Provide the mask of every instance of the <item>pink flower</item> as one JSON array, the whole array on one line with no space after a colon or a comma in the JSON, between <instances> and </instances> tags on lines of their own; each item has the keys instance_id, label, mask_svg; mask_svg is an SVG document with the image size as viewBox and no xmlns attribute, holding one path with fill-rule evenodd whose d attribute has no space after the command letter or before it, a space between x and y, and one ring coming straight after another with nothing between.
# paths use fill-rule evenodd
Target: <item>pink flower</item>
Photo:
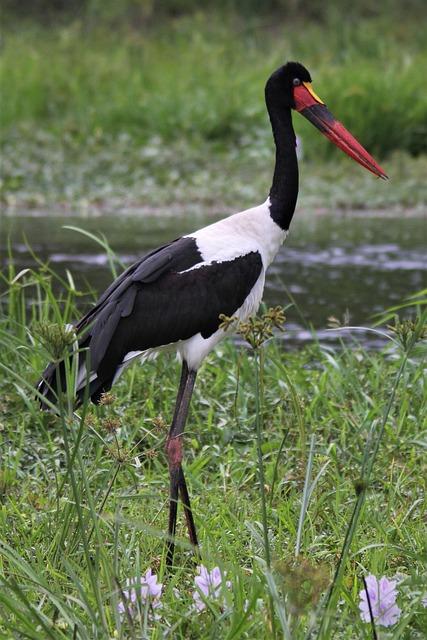
<instances>
[{"instance_id":1,"label":"pink flower","mask_svg":"<svg viewBox=\"0 0 427 640\"><path fill-rule=\"evenodd\" d=\"M193 593L194 606L198 612L203 611L206 607L204 600L210 598L214 600L219 600L225 583L226 588L231 588L231 582L229 581L223 582L223 577L219 568L220 567L216 567L210 572L202 564L197 568L199 575L195 577L196 590Z\"/></svg>"},{"instance_id":2,"label":"pink flower","mask_svg":"<svg viewBox=\"0 0 427 640\"><path fill-rule=\"evenodd\" d=\"M396 605L397 591L396 586L397 580L390 580L384 576L379 580L373 575L369 575L366 580L368 595L374 621L377 625L387 627L391 626L397 622L401 613L401 609ZM359 608L361 612L361 619L365 622L371 622L371 618L366 590L362 589L360 592L360 599Z\"/></svg>"},{"instance_id":3,"label":"pink flower","mask_svg":"<svg viewBox=\"0 0 427 640\"><path fill-rule=\"evenodd\" d=\"M118 603L118 612L123 615L127 610L132 616L136 614L138 607L145 607L148 603L153 609L161 606L160 599L163 585L157 582L157 576L152 574L152 570L148 569L144 576L135 577L126 581L126 589L122 590L125 600Z\"/></svg>"}]
</instances>

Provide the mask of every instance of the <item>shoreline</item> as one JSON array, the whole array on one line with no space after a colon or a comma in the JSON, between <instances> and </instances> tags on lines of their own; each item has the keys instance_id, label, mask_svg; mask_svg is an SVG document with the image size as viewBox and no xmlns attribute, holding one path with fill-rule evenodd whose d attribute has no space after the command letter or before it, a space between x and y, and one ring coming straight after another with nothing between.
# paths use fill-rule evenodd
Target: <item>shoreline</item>
<instances>
[{"instance_id":1,"label":"shoreline","mask_svg":"<svg viewBox=\"0 0 427 640\"><path fill-rule=\"evenodd\" d=\"M185 218L190 216L218 219L231 215L237 211L229 207L221 208L196 201L187 205L175 204L166 204L161 206L143 205L134 203L126 205L114 201L97 204L82 203L78 206L65 202L58 201L57 203L51 203L41 208L36 206L2 205L0 217L38 218L51 217L81 217L82 219L115 216L149 218L166 218L179 216ZM295 216L302 217L314 217L331 216L342 218L385 218L394 219L399 217L412 218L427 218L427 203L420 203L415 206L407 206L399 204L385 208L335 207L328 207L324 206L313 209L303 205L296 210Z\"/></svg>"}]
</instances>

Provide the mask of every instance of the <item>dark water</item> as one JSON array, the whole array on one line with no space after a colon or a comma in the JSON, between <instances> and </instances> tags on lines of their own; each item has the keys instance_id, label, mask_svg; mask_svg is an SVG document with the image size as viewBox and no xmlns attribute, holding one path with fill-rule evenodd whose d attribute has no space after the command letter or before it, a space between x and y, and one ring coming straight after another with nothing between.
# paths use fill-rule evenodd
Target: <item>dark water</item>
<instances>
[{"instance_id":1,"label":"dark water","mask_svg":"<svg viewBox=\"0 0 427 640\"><path fill-rule=\"evenodd\" d=\"M288 342L293 343L312 339L311 327L315 328L322 342L336 341L338 335L327 330L330 315L341 319L349 313L350 324L370 326L373 315L399 302L405 297L427 286L427 219L424 215L396 214L389 216L373 212L338 212L334 214L311 215L299 213L295 218L291 233L269 272L264 299L268 305L287 305L291 300L294 304L287 312ZM28 213L0 217L2 262L7 261L5 248L6 238L10 236L17 270L32 265L33 261L24 240L25 234L33 251L44 260L50 259L51 264L60 274L69 268L77 285L87 288L88 284L99 293L112 281L106 253L91 240L76 232L64 229L62 225L74 225L94 233L104 233L113 249L126 265L156 246L215 220L216 216L174 216L102 215L94 217L62 216ZM366 345L377 346L382 342L375 334L358 332L351 334Z\"/></svg>"}]
</instances>

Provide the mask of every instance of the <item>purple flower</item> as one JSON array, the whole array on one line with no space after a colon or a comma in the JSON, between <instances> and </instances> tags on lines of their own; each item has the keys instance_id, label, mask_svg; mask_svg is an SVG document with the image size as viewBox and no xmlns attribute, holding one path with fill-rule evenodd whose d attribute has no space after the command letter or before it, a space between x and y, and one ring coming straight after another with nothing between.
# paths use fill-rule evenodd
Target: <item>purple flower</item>
<instances>
[{"instance_id":1,"label":"purple flower","mask_svg":"<svg viewBox=\"0 0 427 640\"><path fill-rule=\"evenodd\" d=\"M427 608L427 591L422 597L421 599L421 603L424 608Z\"/></svg>"},{"instance_id":2,"label":"purple flower","mask_svg":"<svg viewBox=\"0 0 427 640\"><path fill-rule=\"evenodd\" d=\"M390 580L384 576L379 580L373 575L369 575L366 579L367 590L374 620L377 625L387 627L391 626L397 622L401 613L401 609L396 605L397 591L396 586L397 580ZM371 618L366 590L363 588L360 592L360 599L359 608L361 612L361 619L365 622L370 622Z\"/></svg>"},{"instance_id":3,"label":"purple flower","mask_svg":"<svg viewBox=\"0 0 427 640\"><path fill-rule=\"evenodd\" d=\"M123 615L127 610L131 616L135 615L139 607L144 607L148 604L153 608L157 608L161 606L160 599L163 585L157 582L157 576L152 574L152 570L148 569L144 576L135 577L126 581L126 589L122 590L125 600L118 603L118 612Z\"/></svg>"},{"instance_id":4,"label":"purple flower","mask_svg":"<svg viewBox=\"0 0 427 640\"><path fill-rule=\"evenodd\" d=\"M231 582L229 581L224 582L220 569L216 567L210 572L202 564L197 568L199 576L198 574L194 580L197 589L193 593L194 606L198 612L202 612L206 607L204 599L208 599L219 600L224 586L231 589Z\"/></svg>"}]
</instances>

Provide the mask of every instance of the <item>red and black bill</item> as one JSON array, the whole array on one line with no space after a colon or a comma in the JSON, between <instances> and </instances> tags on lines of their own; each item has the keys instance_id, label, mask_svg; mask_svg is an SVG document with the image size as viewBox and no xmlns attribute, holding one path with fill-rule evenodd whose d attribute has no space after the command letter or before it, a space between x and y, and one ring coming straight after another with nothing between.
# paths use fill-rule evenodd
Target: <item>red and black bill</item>
<instances>
[{"instance_id":1,"label":"red and black bill","mask_svg":"<svg viewBox=\"0 0 427 640\"><path fill-rule=\"evenodd\" d=\"M310 83L304 82L294 88L294 95L295 109L305 117L338 147L364 167L380 178L387 179L387 175L374 159L344 126L341 122L337 121L320 98L316 94L312 88Z\"/></svg>"}]
</instances>

